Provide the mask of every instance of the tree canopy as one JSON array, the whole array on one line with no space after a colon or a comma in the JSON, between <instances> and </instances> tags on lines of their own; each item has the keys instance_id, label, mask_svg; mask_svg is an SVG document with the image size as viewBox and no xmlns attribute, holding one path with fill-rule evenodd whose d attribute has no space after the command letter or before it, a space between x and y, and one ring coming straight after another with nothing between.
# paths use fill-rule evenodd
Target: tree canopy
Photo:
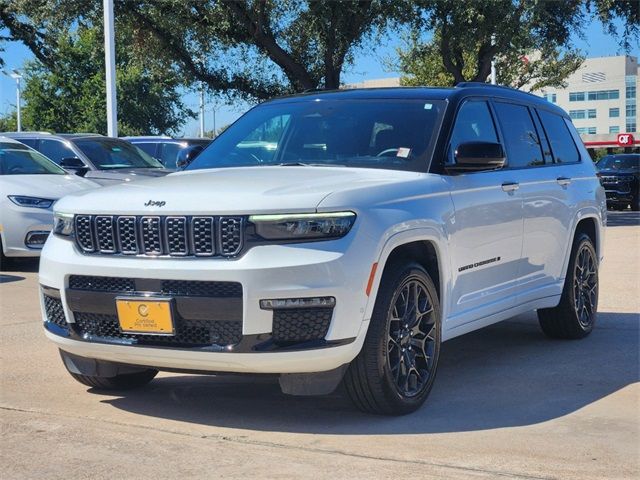
<instances>
[{"instance_id":1,"label":"tree canopy","mask_svg":"<svg viewBox=\"0 0 640 480\"><path fill-rule=\"evenodd\" d=\"M451 85L465 81L485 82L490 74L492 60L496 59L501 77L499 82L519 87L529 83L538 88L549 85L557 86L580 65L580 54L572 44L573 35L584 36L584 28L594 19L600 21L610 34L618 38L622 47L628 49L637 42L640 25L640 1L594 0L537 1L521 0L476 0L469 2L454 0L417 0L413 5L413 32L408 48L399 50L399 63L408 84L423 82L440 85ZM616 28L616 20L623 20L622 32ZM427 41L421 40L430 36Z\"/></svg>"},{"instance_id":2,"label":"tree canopy","mask_svg":"<svg viewBox=\"0 0 640 480\"><path fill-rule=\"evenodd\" d=\"M56 41L56 63L50 67L39 61L29 62L24 68L25 82L23 93L24 102L23 119L25 127L34 130L49 130L61 132L85 131L107 134L106 115L104 54L96 45L102 45L102 27L80 27L72 34L62 34ZM118 34L116 71L119 108L119 129L122 135L157 134L173 133L179 130L189 116L196 115L183 105L179 89L180 81L175 75L156 62L140 62L129 53L131 41L124 32Z\"/></svg>"}]
</instances>

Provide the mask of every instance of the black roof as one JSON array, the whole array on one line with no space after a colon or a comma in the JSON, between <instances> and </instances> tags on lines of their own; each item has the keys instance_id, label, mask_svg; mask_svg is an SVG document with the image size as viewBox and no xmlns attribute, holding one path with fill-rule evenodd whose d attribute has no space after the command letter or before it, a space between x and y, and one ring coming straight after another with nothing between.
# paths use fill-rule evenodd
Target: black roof
<instances>
[{"instance_id":1,"label":"black roof","mask_svg":"<svg viewBox=\"0 0 640 480\"><path fill-rule=\"evenodd\" d=\"M551 110L566 116L566 112L557 106L536 95L508 87L476 82L463 82L454 87L447 88L443 87L391 87L333 90L315 90L289 96L280 97L264 102L271 104L277 103L304 102L312 100L355 100L378 99L393 99L398 100L407 99L454 100L458 101L469 96L478 96L507 99L535 105Z\"/></svg>"}]
</instances>

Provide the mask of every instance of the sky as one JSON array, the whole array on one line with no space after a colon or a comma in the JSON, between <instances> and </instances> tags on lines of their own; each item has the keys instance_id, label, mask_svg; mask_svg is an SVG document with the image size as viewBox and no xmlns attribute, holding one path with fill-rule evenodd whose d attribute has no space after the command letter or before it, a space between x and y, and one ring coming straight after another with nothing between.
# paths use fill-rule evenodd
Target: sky
<instances>
[{"instance_id":1,"label":"sky","mask_svg":"<svg viewBox=\"0 0 640 480\"><path fill-rule=\"evenodd\" d=\"M391 34L387 40L382 42L378 48L365 50L357 52L354 65L349 67L343 74L343 83L354 83L366 80L399 76L398 72L389 71L385 68L384 59L393 57L395 50L401 43L400 36ZM584 39L576 38L575 45L588 57L612 56L624 54L617 41L606 33L600 23L594 22L587 26ZM239 104L234 106L222 105L215 105L209 97L206 102L205 113L205 130L213 129L214 107L216 111L216 129L232 122L249 108L247 104ZM2 55L5 61L5 70L20 69L24 62L33 59L33 55L23 44L16 42L10 42L5 44L5 51ZM16 109L16 90L15 81L7 76L0 74L0 116ZM185 125L181 134L185 136L197 136L199 129L198 119L193 119ZM197 92L185 92L184 102L188 106L197 112L199 103ZM636 48L628 53L635 56L640 56L640 52L636 43Z\"/></svg>"}]
</instances>

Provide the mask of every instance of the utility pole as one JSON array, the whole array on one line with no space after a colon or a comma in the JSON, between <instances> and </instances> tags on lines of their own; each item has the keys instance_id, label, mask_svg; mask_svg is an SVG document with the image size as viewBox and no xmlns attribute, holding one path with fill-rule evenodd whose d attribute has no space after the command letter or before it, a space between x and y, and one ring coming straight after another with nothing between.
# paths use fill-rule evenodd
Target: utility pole
<instances>
[{"instance_id":1,"label":"utility pole","mask_svg":"<svg viewBox=\"0 0 640 480\"><path fill-rule=\"evenodd\" d=\"M204 94L204 82L200 82L200 137L203 138L205 134L205 117Z\"/></svg>"},{"instance_id":2,"label":"utility pole","mask_svg":"<svg viewBox=\"0 0 640 480\"><path fill-rule=\"evenodd\" d=\"M17 121L17 132L22 132L21 119L21 80L23 77L18 70L14 70L8 75L12 78L16 80L16 99Z\"/></svg>"},{"instance_id":3,"label":"utility pole","mask_svg":"<svg viewBox=\"0 0 640 480\"><path fill-rule=\"evenodd\" d=\"M104 28L105 68L106 66L106 92L107 114L107 122L108 136L113 137L118 137L117 120L116 74L115 59L115 40L113 0L103 0Z\"/></svg>"}]
</instances>

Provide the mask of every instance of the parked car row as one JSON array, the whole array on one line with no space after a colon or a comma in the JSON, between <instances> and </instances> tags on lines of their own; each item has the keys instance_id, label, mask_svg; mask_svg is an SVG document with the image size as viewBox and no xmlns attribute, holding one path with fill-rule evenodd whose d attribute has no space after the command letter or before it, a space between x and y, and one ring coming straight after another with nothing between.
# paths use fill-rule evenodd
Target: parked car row
<instances>
[{"instance_id":1,"label":"parked car row","mask_svg":"<svg viewBox=\"0 0 640 480\"><path fill-rule=\"evenodd\" d=\"M175 170L180 157L183 165L187 163L210 143L210 139L172 139L168 137L140 137L112 138L90 133L76 134L54 134L39 132L4 133L0 138L0 257L3 267L9 261L9 257L27 257L38 256L53 226L52 205L62 196L82 190L136 180L163 176Z\"/></svg>"}]
</instances>

